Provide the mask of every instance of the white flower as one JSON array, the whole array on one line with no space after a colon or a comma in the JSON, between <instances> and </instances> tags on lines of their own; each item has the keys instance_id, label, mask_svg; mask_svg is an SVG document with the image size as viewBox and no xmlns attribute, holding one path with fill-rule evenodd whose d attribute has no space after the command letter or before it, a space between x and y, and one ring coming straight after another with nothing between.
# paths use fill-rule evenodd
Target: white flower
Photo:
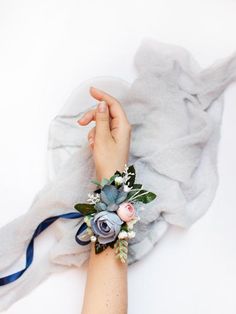
<instances>
[{"instance_id":1,"label":"white flower","mask_svg":"<svg viewBox=\"0 0 236 314\"><path fill-rule=\"evenodd\" d=\"M134 219L128 222L127 221L128 229L131 230L132 230L135 223L138 223L136 222L140 220L140 217L138 216L137 215Z\"/></svg>"},{"instance_id":2,"label":"white flower","mask_svg":"<svg viewBox=\"0 0 236 314\"><path fill-rule=\"evenodd\" d=\"M129 192L132 188L127 185L124 185L123 187L125 192Z\"/></svg>"},{"instance_id":3,"label":"white flower","mask_svg":"<svg viewBox=\"0 0 236 314\"><path fill-rule=\"evenodd\" d=\"M120 175L119 177L115 177L115 184L120 185L123 183L123 179Z\"/></svg>"},{"instance_id":4,"label":"white flower","mask_svg":"<svg viewBox=\"0 0 236 314\"><path fill-rule=\"evenodd\" d=\"M128 233L125 231L123 230L119 233L118 238L120 239L124 239L128 237Z\"/></svg>"},{"instance_id":5,"label":"white flower","mask_svg":"<svg viewBox=\"0 0 236 314\"><path fill-rule=\"evenodd\" d=\"M128 234L128 238L131 239L135 237L136 233L133 231L129 231Z\"/></svg>"},{"instance_id":6,"label":"white flower","mask_svg":"<svg viewBox=\"0 0 236 314\"><path fill-rule=\"evenodd\" d=\"M96 236L91 236L90 238L91 242L96 242L97 239Z\"/></svg>"}]
</instances>

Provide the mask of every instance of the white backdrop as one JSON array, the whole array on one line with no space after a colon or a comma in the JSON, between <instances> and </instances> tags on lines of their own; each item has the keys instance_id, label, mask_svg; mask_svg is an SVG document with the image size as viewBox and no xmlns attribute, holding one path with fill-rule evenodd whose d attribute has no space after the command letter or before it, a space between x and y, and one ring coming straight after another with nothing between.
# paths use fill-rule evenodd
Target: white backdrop
<instances>
[{"instance_id":1,"label":"white backdrop","mask_svg":"<svg viewBox=\"0 0 236 314\"><path fill-rule=\"evenodd\" d=\"M46 151L48 127L51 120L61 107L74 88L81 82L94 76L107 75L120 77L130 81L134 79L133 58L143 36L153 37L160 41L181 45L190 50L202 66L206 66L219 58L225 57L236 50L235 30L236 26L236 0L197 0L130 0L126 1L98 0L85 1L79 0L0 0L0 192L0 227L26 211L30 205L36 192L44 185L46 173ZM173 227L145 260L129 267L129 314L220 314L225 313L232 314L236 313L236 230L235 226L236 214L235 182L236 172L235 125L236 113L236 84L229 88L225 94L225 106L219 155L219 165L220 183L216 198L208 213L187 232ZM73 269L52 276L29 295L12 306L6 313L12 314L27 313L44 313L49 314L80 313L81 309L86 275L86 266L82 269ZM40 255L45 249L45 236L36 243L36 254ZM46 237L53 241L48 232Z\"/></svg>"}]
</instances>

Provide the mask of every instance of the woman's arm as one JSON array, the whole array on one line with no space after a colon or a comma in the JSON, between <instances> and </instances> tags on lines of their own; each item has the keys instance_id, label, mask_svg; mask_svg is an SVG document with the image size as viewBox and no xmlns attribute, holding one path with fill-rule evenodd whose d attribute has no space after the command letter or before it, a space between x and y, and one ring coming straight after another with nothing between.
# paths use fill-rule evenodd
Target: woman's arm
<instances>
[{"instance_id":1,"label":"woman's arm","mask_svg":"<svg viewBox=\"0 0 236 314\"><path fill-rule=\"evenodd\" d=\"M122 263L115 257L114 250L110 246L100 254L95 254L94 244L92 243L88 269L87 280L86 284L82 314L123 314L127 313L127 263Z\"/></svg>"},{"instance_id":2,"label":"woman's arm","mask_svg":"<svg viewBox=\"0 0 236 314\"><path fill-rule=\"evenodd\" d=\"M123 314L127 313L127 264L122 262L115 257L114 249L108 246L106 250L99 254L95 254L95 250L94 243L92 243L88 269L87 280L86 284L82 314ZM110 177L115 171L108 176L105 175L100 177Z\"/></svg>"},{"instance_id":3,"label":"woman's arm","mask_svg":"<svg viewBox=\"0 0 236 314\"><path fill-rule=\"evenodd\" d=\"M92 96L101 102L96 109L88 112L78 121L82 125L86 125L92 121L96 121L96 126L89 131L88 138L96 169L96 176L99 181L103 178L110 178L116 170L123 171L125 165L128 161L131 129L126 116L121 106L117 100L111 96L95 88L91 88L90 92ZM82 314L126 314L128 305L127 296L127 263L122 263L115 255L114 249L108 246L102 253L95 254L94 242L92 243L89 261L88 272L84 298Z\"/></svg>"}]
</instances>

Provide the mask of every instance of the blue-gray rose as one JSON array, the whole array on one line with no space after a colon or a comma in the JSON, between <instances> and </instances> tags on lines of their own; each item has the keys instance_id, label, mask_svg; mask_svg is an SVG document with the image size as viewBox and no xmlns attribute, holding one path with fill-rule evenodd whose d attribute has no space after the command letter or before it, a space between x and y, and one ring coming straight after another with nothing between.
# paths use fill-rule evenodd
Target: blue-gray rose
<instances>
[{"instance_id":1,"label":"blue-gray rose","mask_svg":"<svg viewBox=\"0 0 236 314\"><path fill-rule=\"evenodd\" d=\"M119 233L123 222L119 217L117 214L110 212L106 211L102 211L98 213L91 219L91 227L95 235L97 235L99 243L104 244L114 241Z\"/></svg>"},{"instance_id":2,"label":"blue-gray rose","mask_svg":"<svg viewBox=\"0 0 236 314\"><path fill-rule=\"evenodd\" d=\"M100 197L100 202L99 202L95 204L95 209L96 207L97 211L105 211L103 210L112 211L117 211L118 207L119 209L119 204L120 204L126 200L127 196L128 193L124 191L123 187L122 187L118 189L113 185L109 185L107 184L106 186L105 184L101 190Z\"/></svg>"}]
</instances>

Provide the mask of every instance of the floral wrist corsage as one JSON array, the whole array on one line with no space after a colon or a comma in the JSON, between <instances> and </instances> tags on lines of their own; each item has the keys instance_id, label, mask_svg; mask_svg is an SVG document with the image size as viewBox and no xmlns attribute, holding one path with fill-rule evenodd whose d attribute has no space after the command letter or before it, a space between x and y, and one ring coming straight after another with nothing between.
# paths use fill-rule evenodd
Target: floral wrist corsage
<instances>
[{"instance_id":1,"label":"floral wrist corsage","mask_svg":"<svg viewBox=\"0 0 236 314\"><path fill-rule=\"evenodd\" d=\"M134 225L140 218L137 213L142 209L142 205L150 202L156 198L156 195L152 192L142 189L142 184L135 184L135 169L133 165L129 166L125 165L125 168L123 172L116 171L114 175L110 177L110 179L103 178L101 182L93 181L98 187L98 189L92 193L89 193L88 204L77 204L73 207L80 212L84 217L84 221L87 225L86 232L82 237L89 237L91 242L95 242L95 250L96 254L100 253L109 246L115 249L116 256L124 263L127 259L128 253L128 240L135 237L135 233L133 230Z\"/></svg>"}]
</instances>

